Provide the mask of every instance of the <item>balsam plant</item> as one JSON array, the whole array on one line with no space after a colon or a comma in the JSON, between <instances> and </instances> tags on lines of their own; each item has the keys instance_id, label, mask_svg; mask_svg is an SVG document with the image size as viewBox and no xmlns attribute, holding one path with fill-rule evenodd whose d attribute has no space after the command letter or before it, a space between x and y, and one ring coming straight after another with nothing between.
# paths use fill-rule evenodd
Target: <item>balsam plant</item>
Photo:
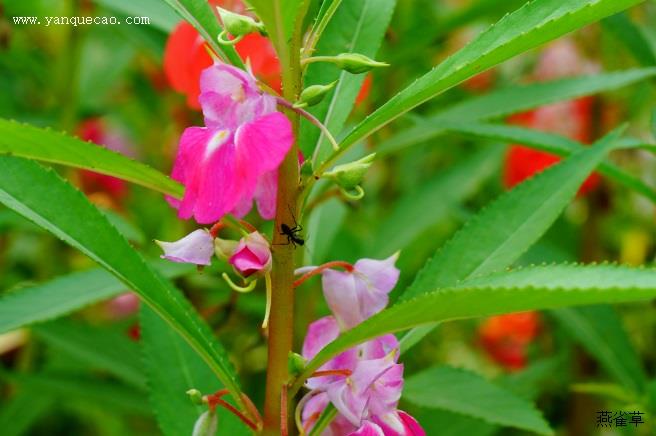
<instances>
[{"instance_id":1,"label":"balsam plant","mask_svg":"<svg viewBox=\"0 0 656 436\"><path fill-rule=\"evenodd\" d=\"M630 149L653 153L654 145L627 135L627 125L621 123L590 145L562 136L495 120L543 105L636 84L647 85L656 75L656 55L622 12L640 5L644 0L536 0L504 4L503 8L518 7L372 110L361 104L349 119L367 74L392 76L407 67L414 50L394 55L383 46L396 7L404 14L431 3L388 0L249 0L246 5L202 0L164 0L187 22L177 29L196 45L184 60L166 53L165 68L175 76L173 87L186 95L189 106L203 111L203 128L187 124L179 139L171 176L103 147L54 131L7 119L0 120L0 202L90 258L99 267L10 292L0 297L0 331L7 332L33 324L34 335L108 371L139 392L147 391L158 425L165 435L305 434L310 435L433 435L454 413L469 416L467 434L488 434L503 426L540 434L554 434L555 429L526 397L469 371L446 366L407 371L403 364L418 343L444 322L517 312L552 309L554 316L600 363L617 383L578 386L579 390L612 397L623 405L654 411L653 388L613 309L603 306L575 310L574 306L647 301L656 297L656 270L625 265L558 263L518 267L518 262L555 224L593 172L656 203L656 191L638 175L613 163L608 156ZM624 42L645 67L595 73L534 84L517 84L469 98L427 114L420 105L453 92L456 86L522 54L601 20L611 29L635 32ZM395 203L379 205L387 210L374 242L359 250L352 263L342 260L343 253L331 253L345 208L367 200L367 184L380 162L407 155L427 143L434 148L448 134L495 141ZM193 223L168 243L170 232L154 235L164 260L147 259L126 237L133 227L92 202L47 165L53 164L82 169L141 186L173 207L160 212ZM197 275L206 266L202 276L230 293L227 312L243 297L263 295L254 310L266 342L266 379L262 388L240 378L241 356L219 341L210 324L211 315L170 280ZM502 141L557 155L561 160L529 178L512 181L513 187L473 213L447 241L427 241L433 253L422 261L410 244L471 195L493 170ZM112 338L81 334L72 324L49 321L128 290L140 296L140 352L131 343L114 350ZM2 376L41 389L85 388L85 382L58 377L56 371L29 375L2 370ZM113 387L104 394L129 410L145 409L129 392ZM26 394L11 407L45 408ZM411 262L424 265L413 278L399 279ZM318 299L326 303L330 315L316 318L314 307ZM475 2L469 13L488 13L487 1ZM138 365L124 359L137 351L144 356ZM125 8L124 2L101 1L109 7ZM239 329L226 323L228 335L239 335ZM406 165L400 177L414 178ZM418 29L407 29L411 41Z\"/></svg>"}]
</instances>

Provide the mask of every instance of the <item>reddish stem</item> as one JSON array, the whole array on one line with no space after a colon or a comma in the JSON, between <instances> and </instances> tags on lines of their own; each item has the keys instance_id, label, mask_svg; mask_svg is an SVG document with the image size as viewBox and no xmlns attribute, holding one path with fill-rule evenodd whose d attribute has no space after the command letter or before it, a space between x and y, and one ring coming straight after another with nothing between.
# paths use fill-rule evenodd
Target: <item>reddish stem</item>
<instances>
[{"instance_id":1,"label":"reddish stem","mask_svg":"<svg viewBox=\"0 0 656 436\"><path fill-rule=\"evenodd\" d=\"M236 416L249 427L254 431L259 431L258 425L254 423L241 412L233 406L220 398L228 393L227 389L222 390L218 391L214 394L208 395L206 396L207 404L211 411L215 410L217 406L221 406L232 413Z\"/></svg>"},{"instance_id":2,"label":"reddish stem","mask_svg":"<svg viewBox=\"0 0 656 436\"><path fill-rule=\"evenodd\" d=\"M218 221L210 228L209 232L212 237L213 238L217 238L218 234L225 226L225 224L220 221Z\"/></svg>"},{"instance_id":3,"label":"reddish stem","mask_svg":"<svg viewBox=\"0 0 656 436\"><path fill-rule=\"evenodd\" d=\"M353 272L354 268L352 264L344 261L333 261L324 264L310 271L302 276L293 283L294 288L299 286L307 280L312 277L321 273L327 269L340 267L349 272Z\"/></svg>"},{"instance_id":4,"label":"reddish stem","mask_svg":"<svg viewBox=\"0 0 656 436\"><path fill-rule=\"evenodd\" d=\"M281 430L281 436L288 436L289 432L288 431L288 406L287 389L287 385L283 385L281 391L281 418L280 416L281 421L280 426Z\"/></svg>"},{"instance_id":5,"label":"reddish stem","mask_svg":"<svg viewBox=\"0 0 656 436\"><path fill-rule=\"evenodd\" d=\"M316 371L308 378L313 378L325 376L336 375L341 375L347 377L351 376L352 375L352 371L347 369L339 369L337 370L330 370Z\"/></svg>"}]
</instances>

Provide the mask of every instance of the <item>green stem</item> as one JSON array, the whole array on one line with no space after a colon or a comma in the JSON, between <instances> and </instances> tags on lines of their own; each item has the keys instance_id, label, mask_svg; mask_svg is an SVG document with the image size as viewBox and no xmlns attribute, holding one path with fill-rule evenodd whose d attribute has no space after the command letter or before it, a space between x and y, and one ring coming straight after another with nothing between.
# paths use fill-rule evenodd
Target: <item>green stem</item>
<instances>
[{"instance_id":1,"label":"green stem","mask_svg":"<svg viewBox=\"0 0 656 436\"><path fill-rule=\"evenodd\" d=\"M298 158L298 146L296 142L280 166L278 176L277 209L273 234L273 265L271 275L272 290L269 323L268 358L264 410L264 422L263 435L279 435L281 428L281 394L283 386L289 382L288 357L292 350L294 319L294 246L287 243L285 236L278 231L282 224L291 225L294 221L294 216L300 216L298 209L299 177ZM300 32L294 32L293 40L287 41L279 35L274 39L282 69L283 97L289 101L296 101L301 91L300 46ZM299 114L284 107L283 109L292 124L294 137L298 139ZM277 22L282 23L280 6L279 2L275 2Z\"/></svg>"}]
</instances>

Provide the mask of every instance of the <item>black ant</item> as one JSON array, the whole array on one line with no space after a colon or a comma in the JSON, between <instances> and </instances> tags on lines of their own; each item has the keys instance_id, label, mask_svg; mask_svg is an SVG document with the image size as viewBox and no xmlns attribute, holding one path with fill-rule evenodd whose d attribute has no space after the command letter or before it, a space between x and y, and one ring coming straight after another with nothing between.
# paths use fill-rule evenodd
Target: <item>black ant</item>
<instances>
[{"instance_id":1,"label":"black ant","mask_svg":"<svg viewBox=\"0 0 656 436\"><path fill-rule=\"evenodd\" d=\"M287 245L292 244L296 249L297 245L303 246L305 243L305 241L300 234L303 229L303 227L298 224L294 215L290 207L289 211L294 221L294 227L290 228L287 224L283 223L280 226L280 235L283 235L287 237L287 244L282 245Z\"/></svg>"}]
</instances>

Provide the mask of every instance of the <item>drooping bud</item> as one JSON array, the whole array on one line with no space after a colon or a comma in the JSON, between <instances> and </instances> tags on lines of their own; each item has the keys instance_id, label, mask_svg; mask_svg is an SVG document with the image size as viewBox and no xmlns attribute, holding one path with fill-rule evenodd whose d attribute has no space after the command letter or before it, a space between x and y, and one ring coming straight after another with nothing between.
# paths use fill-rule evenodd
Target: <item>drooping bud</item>
<instances>
[{"instance_id":1,"label":"drooping bud","mask_svg":"<svg viewBox=\"0 0 656 436\"><path fill-rule=\"evenodd\" d=\"M272 258L269 243L259 232L255 231L242 238L234 250L232 255L229 259L229 262L242 277L249 277L253 275L262 276L270 271L272 266Z\"/></svg>"},{"instance_id":2,"label":"drooping bud","mask_svg":"<svg viewBox=\"0 0 656 436\"><path fill-rule=\"evenodd\" d=\"M200 415L195 424L193 429L192 436L215 436L218 428L218 418L216 412L212 411L205 411Z\"/></svg>"},{"instance_id":3,"label":"drooping bud","mask_svg":"<svg viewBox=\"0 0 656 436\"><path fill-rule=\"evenodd\" d=\"M225 31L236 37L242 37L251 33L258 32L264 35L265 31L263 24L255 21L254 19L248 16L238 14L222 8L221 7L217 7Z\"/></svg>"},{"instance_id":4,"label":"drooping bud","mask_svg":"<svg viewBox=\"0 0 656 436\"><path fill-rule=\"evenodd\" d=\"M357 53L343 53L333 57L330 61L334 63L337 67L353 74L359 74L367 72L375 68L386 67L390 65L386 63L376 61L364 55Z\"/></svg>"},{"instance_id":5,"label":"drooping bud","mask_svg":"<svg viewBox=\"0 0 656 436\"><path fill-rule=\"evenodd\" d=\"M306 88L302 91L300 96L298 102L293 105L296 107L301 107L312 106L317 104L321 102L324 98L334 87L337 81L331 83L326 85L312 85Z\"/></svg>"},{"instance_id":6,"label":"drooping bud","mask_svg":"<svg viewBox=\"0 0 656 436\"><path fill-rule=\"evenodd\" d=\"M198 265L210 265L211 258L214 251L214 246L213 239L208 230L204 229L198 229L179 240L173 242L155 241L165 253L160 257L174 262L183 263L190 263Z\"/></svg>"},{"instance_id":7,"label":"drooping bud","mask_svg":"<svg viewBox=\"0 0 656 436\"><path fill-rule=\"evenodd\" d=\"M329 172L324 173L323 177L331 179L345 190L349 191L358 187L361 183L368 169L372 164L376 154L372 153L356 161L336 166Z\"/></svg>"}]
</instances>

